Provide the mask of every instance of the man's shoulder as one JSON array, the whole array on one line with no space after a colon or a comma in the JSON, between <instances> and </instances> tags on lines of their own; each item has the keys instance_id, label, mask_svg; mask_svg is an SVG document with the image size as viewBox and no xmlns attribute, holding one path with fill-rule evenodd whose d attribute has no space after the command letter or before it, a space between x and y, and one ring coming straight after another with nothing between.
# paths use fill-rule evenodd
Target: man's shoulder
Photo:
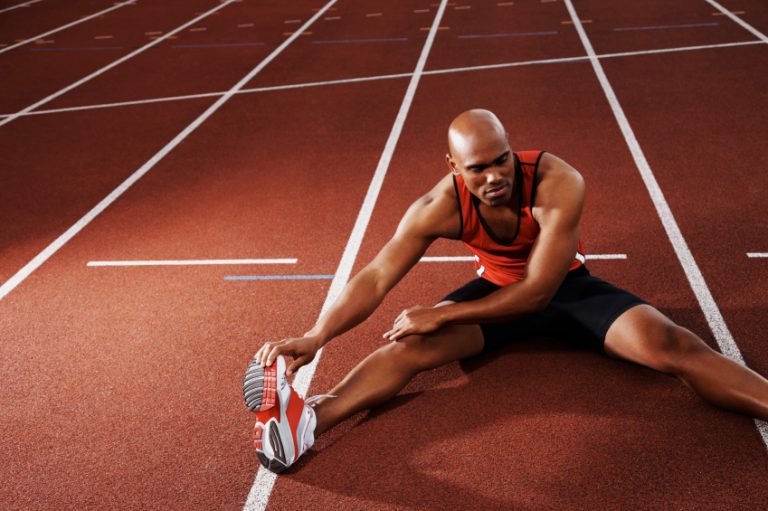
<instances>
[{"instance_id":1,"label":"man's shoulder","mask_svg":"<svg viewBox=\"0 0 768 511\"><path fill-rule=\"evenodd\" d=\"M534 218L540 223L546 211L550 209L561 210L565 204L573 204L579 216L584 197L585 185L582 176L574 167L558 157L546 152L542 157L537 171L536 196L533 211Z\"/></svg>"},{"instance_id":2,"label":"man's shoulder","mask_svg":"<svg viewBox=\"0 0 768 511\"><path fill-rule=\"evenodd\" d=\"M457 238L459 232L457 199L452 174L447 174L430 190L415 201L406 215L423 230L436 237Z\"/></svg>"},{"instance_id":3,"label":"man's shoulder","mask_svg":"<svg viewBox=\"0 0 768 511\"><path fill-rule=\"evenodd\" d=\"M545 178L551 181L564 179L568 180L581 179L581 174L573 167L564 160L549 152L542 152L538 162L537 175L537 180L540 184Z\"/></svg>"}]
</instances>

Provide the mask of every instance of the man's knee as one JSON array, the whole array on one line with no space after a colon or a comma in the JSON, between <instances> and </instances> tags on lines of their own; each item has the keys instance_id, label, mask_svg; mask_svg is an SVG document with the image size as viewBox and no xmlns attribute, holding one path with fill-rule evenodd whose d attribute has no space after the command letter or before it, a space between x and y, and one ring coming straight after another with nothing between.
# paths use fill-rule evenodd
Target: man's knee
<instances>
[{"instance_id":1,"label":"man's knee","mask_svg":"<svg viewBox=\"0 0 768 511\"><path fill-rule=\"evenodd\" d=\"M664 325L657 334L659 339L654 343L656 347L655 352L659 365L658 369L667 373L678 375L684 373L691 362L699 355L713 351L700 338L685 328L670 322Z\"/></svg>"},{"instance_id":2,"label":"man's knee","mask_svg":"<svg viewBox=\"0 0 768 511\"><path fill-rule=\"evenodd\" d=\"M424 335L409 335L397 341L391 342L382 346L375 352L376 356L383 357L398 368L414 374L421 371L434 368L443 364L479 353L484 345L481 330L475 325L448 325L433 333Z\"/></svg>"},{"instance_id":3,"label":"man's knee","mask_svg":"<svg viewBox=\"0 0 768 511\"><path fill-rule=\"evenodd\" d=\"M417 372L424 369L426 356L425 355L424 336L418 335L410 335L399 340L390 342L378 348L376 352L377 356L385 359L399 369L411 372Z\"/></svg>"}]
</instances>

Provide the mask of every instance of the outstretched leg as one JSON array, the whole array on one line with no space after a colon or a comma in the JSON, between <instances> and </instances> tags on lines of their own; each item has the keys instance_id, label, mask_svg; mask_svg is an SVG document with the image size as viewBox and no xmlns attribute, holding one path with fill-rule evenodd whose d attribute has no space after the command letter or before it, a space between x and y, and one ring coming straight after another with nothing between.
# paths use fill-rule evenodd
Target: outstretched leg
<instances>
[{"instance_id":1,"label":"outstretched leg","mask_svg":"<svg viewBox=\"0 0 768 511\"><path fill-rule=\"evenodd\" d=\"M373 352L355 367L330 393L338 396L333 399L326 399L318 403L315 408L317 420L315 435L320 434L339 422L359 411L373 407L392 398L419 372L480 353L483 347L483 337L480 327L476 325L448 325L431 334L425 335L413 335L385 345Z\"/></svg>"},{"instance_id":2,"label":"outstretched leg","mask_svg":"<svg viewBox=\"0 0 768 511\"><path fill-rule=\"evenodd\" d=\"M747 367L726 357L708 346L704 341L688 330L677 325L650 305L640 305L630 309L621 315L608 330L605 341L605 349L608 355L640 364L678 377L702 397L714 405L753 417L768 420L768 380Z\"/></svg>"}]
</instances>

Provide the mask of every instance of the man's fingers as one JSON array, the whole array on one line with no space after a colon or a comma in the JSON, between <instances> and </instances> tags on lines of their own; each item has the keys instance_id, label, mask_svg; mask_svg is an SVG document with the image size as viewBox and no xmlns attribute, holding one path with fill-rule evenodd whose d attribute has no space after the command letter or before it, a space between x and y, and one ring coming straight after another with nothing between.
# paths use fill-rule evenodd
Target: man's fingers
<instances>
[{"instance_id":1,"label":"man's fingers","mask_svg":"<svg viewBox=\"0 0 768 511\"><path fill-rule=\"evenodd\" d=\"M290 365L287 370L287 375L291 375L301 367L305 365L310 361L310 356L304 355L295 359Z\"/></svg>"},{"instance_id":2,"label":"man's fingers","mask_svg":"<svg viewBox=\"0 0 768 511\"><path fill-rule=\"evenodd\" d=\"M278 355L282 354L283 350L283 343L276 343L269 352L266 362L266 367L271 366L274 362Z\"/></svg>"}]
</instances>

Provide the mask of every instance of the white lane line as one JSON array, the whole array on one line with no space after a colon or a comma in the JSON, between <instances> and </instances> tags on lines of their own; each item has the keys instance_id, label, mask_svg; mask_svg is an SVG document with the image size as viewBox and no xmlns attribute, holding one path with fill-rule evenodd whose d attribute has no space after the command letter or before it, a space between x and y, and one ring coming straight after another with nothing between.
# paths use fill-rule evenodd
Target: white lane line
<instances>
[{"instance_id":1,"label":"white lane line","mask_svg":"<svg viewBox=\"0 0 768 511\"><path fill-rule=\"evenodd\" d=\"M634 133L585 31L570 0L564 0L572 20L592 66L622 133L664 228L718 345L723 354L744 365L744 359L724 319L688 246ZM768 448L768 422L754 420L764 443Z\"/></svg>"},{"instance_id":2,"label":"white lane line","mask_svg":"<svg viewBox=\"0 0 768 511\"><path fill-rule=\"evenodd\" d=\"M440 22L445 11L447 0L442 0L436 14L408 86L399 110L361 207L352 231L349 237L320 313L320 317L327 311L340 295L349 278L395 149L410 108L428 56L430 52ZM263 467L260 467L244 507L246 511L263 511L266 507L277 476ZM322 354L321 348L312 362L299 370L293 382L294 389L301 394L306 394Z\"/></svg>"},{"instance_id":3,"label":"white lane line","mask_svg":"<svg viewBox=\"0 0 768 511\"><path fill-rule=\"evenodd\" d=\"M0 8L0 13L1 13L5 12L24 7L28 7L33 4L34 4L39 2L43 0L31 0L26 2L8 7L1 9Z\"/></svg>"},{"instance_id":4,"label":"white lane line","mask_svg":"<svg viewBox=\"0 0 768 511\"><path fill-rule=\"evenodd\" d=\"M473 256L425 256L420 258L420 262L471 262L475 260Z\"/></svg>"},{"instance_id":5,"label":"white lane line","mask_svg":"<svg viewBox=\"0 0 768 511\"><path fill-rule=\"evenodd\" d=\"M420 262L472 262L475 260L474 256L425 256L420 259ZM627 254L589 254L585 256L587 260L627 260Z\"/></svg>"},{"instance_id":6,"label":"white lane line","mask_svg":"<svg viewBox=\"0 0 768 511\"><path fill-rule=\"evenodd\" d=\"M7 124L20 116L33 110L42 105L47 103L60 96L93 79L128 60L159 44L166 39L194 24L225 7L233 3L236 0L226 0L216 6L203 14L189 21L160 37L130 53L90 74L79 80L18 112L7 117L0 121L0 126Z\"/></svg>"},{"instance_id":7,"label":"white lane line","mask_svg":"<svg viewBox=\"0 0 768 511\"><path fill-rule=\"evenodd\" d=\"M728 17L733 21L765 43L768 43L768 36L758 30L754 27L743 20L714 0L705 0L711 5L720 11L724 15Z\"/></svg>"},{"instance_id":8,"label":"white lane line","mask_svg":"<svg viewBox=\"0 0 768 511\"><path fill-rule=\"evenodd\" d=\"M237 28L247 28L254 27L255 24L253 23L242 23L237 25Z\"/></svg>"},{"instance_id":9,"label":"white lane line","mask_svg":"<svg viewBox=\"0 0 768 511\"><path fill-rule=\"evenodd\" d=\"M368 13L367 12L366 17L380 17L384 14L380 12L376 13Z\"/></svg>"},{"instance_id":10,"label":"white lane line","mask_svg":"<svg viewBox=\"0 0 768 511\"><path fill-rule=\"evenodd\" d=\"M166 102L219 97L227 92L212 92L206 93L140 100L71 107L30 112L24 115L30 116L55 113L59 113L117 107L149 104ZM235 94L242 94L277 91L322 86L338 84L343 84L381 80L400 78L410 78L413 73L402 73L398 74L356 78L304 83L287 85L244 89L240 90ZM0 114L0 118L7 117Z\"/></svg>"},{"instance_id":11,"label":"white lane line","mask_svg":"<svg viewBox=\"0 0 768 511\"><path fill-rule=\"evenodd\" d=\"M225 92L204 93L119 102L98 104L42 110L36 110L22 115L29 116L118 107L207 98L222 96ZM476 66L430 70L422 72L425 76L517 67L535 65L542 65L588 61L590 57L584 56L512 62ZM243 89L236 94L245 94L322 86L404 78L410 78L413 73L403 73L344 79ZM746 41L740 42L661 49L602 54L596 57L602 59L680 52L765 44L760 41ZM10 116L12 114L1 114L0 119Z\"/></svg>"},{"instance_id":12,"label":"white lane line","mask_svg":"<svg viewBox=\"0 0 768 511\"><path fill-rule=\"evenodd\" d=\"M289 37L229 90L179 133L159 151L106 197L42 251L38 254L0 287L0 301L84 228L185 139L247 83L271 62L307 28L318 18L319 14L309 19L297 33ZM337 0L331 0L319 13L323 12Z\"/></svg>"},{"instance_id":13,"label":"white lane line","mask_svg":"<svg viewBox=\"0 0 768 511\"><path fill-rule=\"evenodd\" d=\"M747 257L750 258L768 258L768 253L750 252L752 253L747 253Z\"/></svg>"},{"instance_id":14,"label":"white lane line","mask_svg":"<svg viewBox=\"0 0 768 511\"><path fill-rule=\"evenodd\" d=\"M102 261L89 261L85 266L94 267L125 267L148 266L186 266L209 265L254 265L277 264L296 264L298 259L292 258L274 258L272 259L223 259L179 260L124 260Z\"/></svg>"},{"instance_id":15,"label":"white lane line","mask_svg":"<svg viewBox=\"0 0 768 511\"><path fill-rule=\"evenodd\" d=\"M0 54L37 40L42 39L48 36L79 24L125 6L133 4L136 0L129 0L124 2L116 4L109 8L97 12L77 20L49 31L19 42L4 48L0 49Z\"/></svg>"},{"instance_id":16,"label":"white lane line","mask_svg":"<svg viewBox=\"0 0 768 511\"><path fill-rule=\"evenodd\" d=\"M627 260L627 255L625 254L586 254L586 260Z\"/></svg>"}]
</instances>

